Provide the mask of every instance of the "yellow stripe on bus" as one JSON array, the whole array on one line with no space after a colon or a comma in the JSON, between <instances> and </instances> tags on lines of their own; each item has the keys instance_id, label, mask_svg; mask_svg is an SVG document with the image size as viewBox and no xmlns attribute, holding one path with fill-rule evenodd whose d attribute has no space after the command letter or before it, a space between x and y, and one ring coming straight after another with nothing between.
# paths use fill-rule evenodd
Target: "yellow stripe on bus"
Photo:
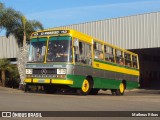
<instances>
[{"instance_id":1,"label":"yellow stripe on bus","mask_svg":"<svg viewBox=\"0 0 160 120\"><path fill-rule=\"evenodd\" d=\"M63 79L65 80L59 79L61 80L55 79L51 79L51 83L54 84L62 84L69 85L73 85L73 81L71 80L67 80ZM50 83L50 79L33 79L33 83ZM31 83L32 82L31 78L28 78L23 81L26 83Z\"/></svg>"},{"instance_id":2,"label":"yellow stripe on bus","mask_svg":"<svg viewBox=\"0 0 160 120\"><path fill-rule=\"evenodd\" d=\"M62 80L52 79L51 83L56 84L62 84L73 85L73 81L71 80L64 80L66 79Z\"/></svg>"},{"instance_id":3,"label":"yellow stripe on bus","mask_svg":"<svg viewBox=\"0 0 160 120\"><path fill-rule=\"evenodd\" d=\"M98 62L94 62L93 67L96 68L100 69L105 70L116 72L127 74L139 76L139 71L134 70L121 67L117 66L115 66L103 63Z\"/></svg>"},{"instance_id":4,"label":"yellow stripe on bus","mask_svg":"<svg viewBox=\"0 0 160 120\"><path fill-rule=\"evenodd\" d=\"M31 83L31 78L29 79L26 78L24 81L26 83Z\"/></svg>"}]
</instances>

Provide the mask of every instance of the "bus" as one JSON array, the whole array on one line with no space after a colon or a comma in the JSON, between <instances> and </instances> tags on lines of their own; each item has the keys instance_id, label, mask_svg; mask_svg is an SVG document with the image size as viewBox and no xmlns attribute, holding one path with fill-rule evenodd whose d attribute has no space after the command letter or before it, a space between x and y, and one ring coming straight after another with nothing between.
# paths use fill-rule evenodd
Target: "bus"
<instances>
[{"instance_id":1,"label":"bus","mask_svg":"<svg viewBox=\"0 0 160 120\"><path fill-rule=\"evenodd\" d=\"M111 90L112 95L123 95L126 89L133 89L139 87L139 66L138 55L132 52L110 44L101 40L92 37L86 34L70 29L51 29L49 30L43 30L32 33L30 38L30 42L28 54L28 60L26 64L26 77L24 81L26 86L35 85L41 85L47 93L54 93L58 90L63 89L72 89L76 91L80 95L87 95L89 94L94 95L98 94L98 90Z\"/></svg>"}]
</instances>

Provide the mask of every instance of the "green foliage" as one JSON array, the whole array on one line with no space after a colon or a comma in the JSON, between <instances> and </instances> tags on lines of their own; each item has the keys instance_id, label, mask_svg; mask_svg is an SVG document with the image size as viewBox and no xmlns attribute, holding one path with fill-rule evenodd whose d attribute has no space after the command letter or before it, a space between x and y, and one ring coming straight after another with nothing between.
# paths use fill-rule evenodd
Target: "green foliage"
<instances>
[{"instance_id":1,"label":"green foliage","mask_svg":"<svg viewBox=\"0 0 160 120\"><path fill-rule=\"evenodd\" d=\"M0 59L0 70L6 70L10 71L12 69L10 65L10 61L6 59Z\"/></svg>"},{"instance_id":2,"label":"green foliage","mask_svg":"<svg viewBox=\"0 0 160 120\"><path fill-rule=\"evenodd\" d=\"M9 75L13 77L11 78L19 78L19 73L18 69L16 65L10 65L11 68L9 72L11 74Z\"/></svg>"},{"instance_id":3,"label":"green foliage","mask_svg":"<svg viewBox=\"0 0 160 120\"><path fill-rule=\"evenodd\" d=\"M12 68L9 61L6 59L0 59L0 65L1 77L2 81L1 81L3 86L7 85L6 84L6 79L5 81L6 77L5 72L7 71L11 71L12 69Z\"/></svg>"},{"instance_id":4,"label":"green foliage","mask_svg":"<svg viewBox=\"0 0 160 120\"><path fill-rule=\"evenodd\" d=\"M5 86L7 81L6 80L6 72L9 73L9 76L8 76L10 80L14 81L13 80L17 83L19 82L18 79L19 81L18 77L19 79L19 74L18 69L16 65L10 64L10 61L6 59L0 59L0 65L1 77L2 81L1 81L3 85L4 86Z\"/></svg>"},{"instance_id":5,"label":"green foliage","mask_svg":"<svg viewBox=\"0 0 160 120\"><path fill-rule=\"evenodd\" d=\"M22 44L23 40L22 42L23 39L24 33L25 30L26 35L26 39L29 40L31 33L39 29L43 29L42 24L39 22L34 20L30 21L31 20L27 20L24 22L23 20L20 20L20 21L14 24L15 25L17 26L9 29L7 29L6 35L9 36L11 34L13 34L16 38L17 39L19 44ZM22 19L22 17L20 18Z\"/></svg>"},{"instance_id":6,"label":"green foliage","mask_svg":"<svg viewBox=\"0 0 160 120\"><path fill-rule=\"evenodd\" d=\"M22 15L21 19L23 28L25 31L26 21L27 21L24 15L23 17Z\"/></svg>"},{"instance_id":7,"label":"green foliage","mask_svg":"<svg viewBox=\"0 0 160 120\"><path fill-rule=\"evenodd\" d=\"M34 20L27 20L23 14L11 8L6 8L1 2L0 5L0 29L4 29L6 30L6 34L7 38L10 34L13 34L17 40L17 41L19 44L23 43L24 37L24 33L25 31L26 39L29 40L31 33L37 31L39 29L43 29L43 28L42 24L38 21Z\"/></svg>"},{"instance_id":8,"label":"green foliage","mask_svg":"<svg viewBox=\"0 0 160 120\"><path fill-rule=\"evenodd\" d=\"M8 76L8 81L6 78L6 85L7 87L18 88L19 87L20 79L19 72L17 66L18 65L11 65L11 70L6 73L8 73L6 77L7 78Z\"/></svg>"}]
</instances>

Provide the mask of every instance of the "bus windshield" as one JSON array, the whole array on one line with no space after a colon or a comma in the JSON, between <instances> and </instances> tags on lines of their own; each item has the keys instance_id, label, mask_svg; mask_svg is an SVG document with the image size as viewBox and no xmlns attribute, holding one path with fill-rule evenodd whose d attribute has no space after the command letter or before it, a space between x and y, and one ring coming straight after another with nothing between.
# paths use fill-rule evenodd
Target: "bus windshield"
<instances>
[{"instance_id":1,"label":"bus windshield","mask_svg":"<svg viewBox=\"0 0 160 120\"><path fill-rule=\"evenodd\" d=\"M71 46L72 41L71 43L71 37L67 36L59 36L57 37L52 37L49 39L48 46L47 58L47 62L71 62L72 55L71 50L72 44Z\"/></svg>"},{"instance_id":2,"label":"bus windshield","mask_svg":"<svg viewBox=\"0 0 160 120\"><path fill-rule=\"evenodd\" d=\"M43 62L44 60L46 48L46 44L47 38L35 38L33 39L32 39L30 43L29 56L28 61L31 62Z\"/></svg>"}]
</instances>

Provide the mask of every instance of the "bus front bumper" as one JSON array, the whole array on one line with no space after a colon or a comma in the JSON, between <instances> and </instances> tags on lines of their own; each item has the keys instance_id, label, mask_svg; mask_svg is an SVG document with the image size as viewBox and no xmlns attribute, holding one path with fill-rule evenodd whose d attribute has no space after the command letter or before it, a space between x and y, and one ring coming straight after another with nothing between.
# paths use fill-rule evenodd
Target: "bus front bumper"
<instances>
[{"instance_id":1,"label":"bus front bumper","mask_svg":"<svg viewBox=\"0 0 160 120\"><path fill-rule=\"evenodd\" d=\"M73 81L72 80L64 79L42 79L38 78L40 79L36 78L26 78L24 81L24 83L37 84L58 84L69 85L73 85Z\"/></svg>"}]
</instances>

